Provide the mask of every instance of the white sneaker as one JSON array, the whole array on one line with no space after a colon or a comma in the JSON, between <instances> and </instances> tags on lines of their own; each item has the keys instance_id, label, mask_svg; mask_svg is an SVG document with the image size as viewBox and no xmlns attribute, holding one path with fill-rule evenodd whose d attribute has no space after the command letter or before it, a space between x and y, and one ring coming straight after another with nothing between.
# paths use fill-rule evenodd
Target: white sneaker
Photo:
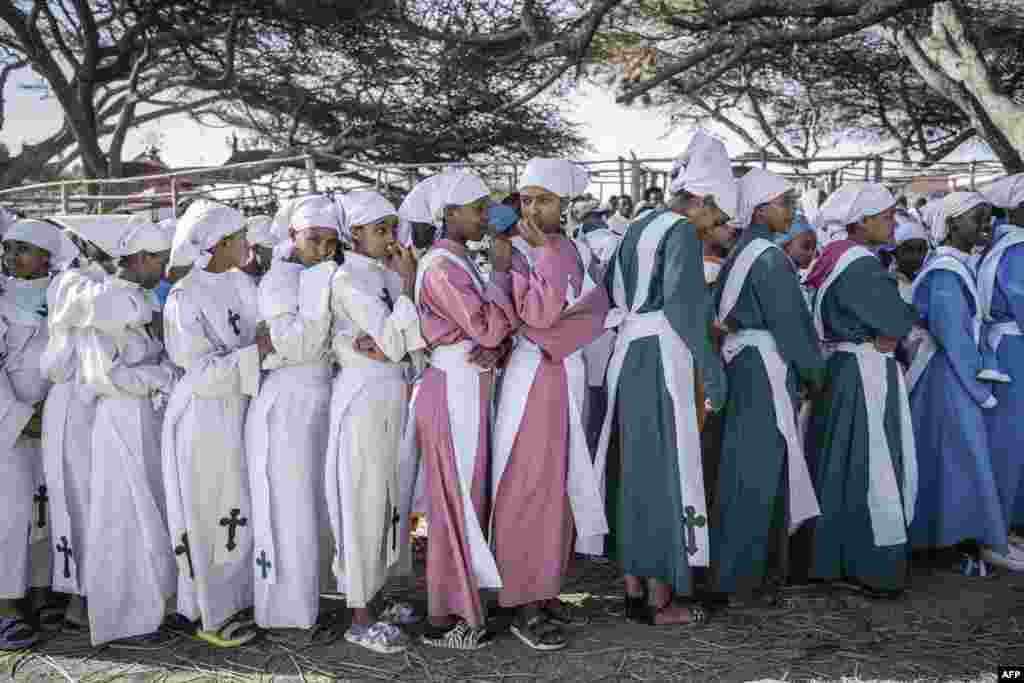
<instances>
[{"instance_id":1,"label":"white sneaker","mask_svg":"<svg viewBox=\"0 0 1024 683\"><path fill-rule=\"evenodd\" d=\"M394 654L406 651L408 644L408 640L398 627L388 623L378 622L369 626L351 625L344 634L345 640L350 643L363 647L379 654Z\"/></svg>"},{"instance_id":2,"label":"white sneaker","mask_svg":"<svg viewBox=\"0 0 1024 683\"><path fill-rule=\"evenodd\" d=\"M1020 558L1012 554L1005 554L998 553L989 547L984 547L981 552L982 559L991 564L997 566L1016 572L1024 572L1024 558Z\"/></svg>"},{"instance_id":3,"label":"white sneaker","mask_svg":"<svg viewBox=\"0 0 1024 683\"><path fill-rule=\"evenodd\" d=\"M1008 537L1008 541L1011 546L1016 546L1024 548L1024 537L1011 533Z\"/></svg>"}]
</instances>

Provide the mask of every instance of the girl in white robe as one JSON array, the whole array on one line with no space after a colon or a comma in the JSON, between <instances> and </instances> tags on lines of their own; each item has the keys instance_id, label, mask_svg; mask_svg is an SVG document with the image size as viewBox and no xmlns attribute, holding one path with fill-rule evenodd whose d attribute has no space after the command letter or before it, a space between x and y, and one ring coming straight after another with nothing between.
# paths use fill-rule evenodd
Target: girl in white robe
<instances>
[{"instance_id":1,"label":"girl in white robe","mask_svg":"<svg viewBox=\"0 0 1024 683\"><path fill-rule=\"evenodd\" d=\"M95 217L65 217L61 220L80 236L92 242L120 261L114 277L96 281L81 275L67 278L74 292L61 311L63 324L77 330L78 379L97 395L91 443L92 459L89 515L85 525L87 543L94 561L86 565L84 573L85 592L89 597L89 623L93 645L115 640L162 642L167 637L158 631L174 588L174 563L168 536L160 470L159 429L156 407L165 402L173 377L173 369L163 362L163 348L152 329L154 314L153 290L159 283L167 260L170 243L167 233L142 217L110 216L98 221Z\"/></svg>"},{"instance_id":2,"label":"girl in white robe","mask_svg":"<svg viewBox=\"0 0 1024 683\"><path fill-rule=\"evenodd\" d=\"M275 219L274 233L290 243L291 254L274 260L258 286L259 319L265 321L275 352L264 360L263 369L268 371L257 398L250 405L246 425L246 449L253 501L254 549L258 563L253 565L256 622L260 627L309 629L317 623L320 601L322 554L330 551L330 544L320 540L328 519L323 483L333 365L329 356L330 315L329 304L330 280L337 266L333 260L338 242L339 216L335 202L327 197L313 195L284 206Z\"/></svg>"},{"instance_id":3,"label":"girl in white robe","mask_svg":"<svg viewBox=\"0 0 1024 683\"><path fill-rule=\"evenodd\" d=\"M331 285L331 306L335 320L332 346L341 369L333 387L330 440L327 455L327 496L337 548L335 572L352 612L352 624L345 634L346 641L380 653L397 653L407 648L407 637L384 615L373 615L369 605L386 582L409 540L402 522L398 474L399 450L407 417L407 364L403 362L409 352L424 347L413 297L417 261L410 250L400 247L394 237L399 214L392 204L375 192L351 192L341 198L345 219L345 232L353 244ZM411 620L411 609L399 607L388 612L406 623ZM389 256L400 270L401 278L382 264Z\"/></svg>"},{"instance_id":4,"label":"girl in white robe","mask_svg":"<svg viewBox=\"0 0 1024 683\"><path fill-rule=\"evenodd\" d=\"M34 628L17 609L15 602L25 597L31 587L33 610L45 601L50 583L50 509L40 444L42 408L50 383L40 370L39 360L47 345L46 294L51 263L55 264L66 241L54 225L38 221L22 220L14 223L5 233L3 263L5 275L0 276L0 498L3 502L3 512L0 516L0 650L19 649L33 644L37 637Z\"/></svg>"},{"instance_id":5,"label":"girl in white robe","mask_svg":"<svg viewBox=\"0 0 1024 683\"><path fill-rule=\"evenodd\" d=\"M178 222L172 261L177 264L192 259L194 268L173 287L164 310L165 339L170 360L184 371L167 407L162 440L164 480L168 503L168 523L179 571L177 601L179 614L194 624L186 630L215 647L237 647L257 636L255 624L242 613L253 605L253 522L244 446L244 426L250 396L255 396L259 388L261 359L271 350L266 334L257 334L258 317L255 286L249 276L237 269L248 257L244 217L235 209L206 200L193 203Z\"/></svg>"}]
</instances>

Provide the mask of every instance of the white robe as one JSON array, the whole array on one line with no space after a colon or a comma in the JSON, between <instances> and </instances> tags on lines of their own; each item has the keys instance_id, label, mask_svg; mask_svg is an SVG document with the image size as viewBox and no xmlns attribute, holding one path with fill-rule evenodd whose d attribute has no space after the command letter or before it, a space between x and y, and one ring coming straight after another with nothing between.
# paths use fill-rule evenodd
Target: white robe
<instances>
[{"instance_id":1,"label":"white robe","mask_svg":"<svg viewBox=\"0 0 1024 683\"><path fill-rule=\"evenodd\" d=\"M250 396L255 396L259 387L259 354L254 342L258 319L256 290L249 276L236 270L218 274L195 268L172 289L164 309L165 340L171 361L185 371L167 404L162 440L164 479L168 504L168 522L178 568L178 612L190 619L201 619L204 630L215 630L240 611L253 605L252 513L244 448L244 425Z\"/></svg>"},{"instance_id":2,"label":"white robe","mask_svg":"<svg viewBox=\"0 0 1024 683\"><path fill-rule=\"evenodd\" d=\"M251 402L246 423L246 449L252 493L254 551L259 564L253 564L256 623L265 628L311 628L317 620L322 582L320 557L331 552L331 544L321 531L328 528L324 480L324 459L327 447L332 368L328 345L330 332L329 285L336 266L332 261L312 268L276 259L258 287L259 317L267 322L275 352L264 360L263 368L269 371L257 398Z\"/></svg>"},{"instance_id":3,"label":"white robe","mask_svg":"<svg viewBox=\"0 0 1024 683\"><path fill-rule=\"evenodd\" d=\"M79 330L77 350L80 363L80 379L98 394L92 437L91 501L86 533L91 555L104 561L89 563L85 569L85 590L88 595L91 637L93 645L155 631L163 621L166 600L174 593L175 569L167 528L160 470L159 425L153 403L169 391L174 372L163 360L163 348L148 329L154 312L151 300L137 285L115 278L82 287L73 304L81 306L79 321L91 323Z\"/></svg>"},{"instance_id":4,"label":"white robe","mask_svg":"<svg viewBox=\"0 0 1024 683\"><path fill-rule=\"evenodd\" d=\"M327 453L327 498L336 545L335 573L349 607L365 607L385 583L409 542L399 488L399 451L408 415L407 365L401 361L410 352L424 347L416 306L410 298L400 293L398 278L371 259L349 252L331 284L331 304L335 320L332 348L341 367L332 394L330 440ZM370 335L391 362L378 362L355 351L352 344L361 333ZM394 305L391 311L384 300L385 291Z\"/></svg>"},{"instance_id":5,"label":"white robe","mask_svg":"<svg viewBox=\"0 0 1024 683\"><path fill-rule=\"evenodd\" d=\"M3 507L0 516L0 599L17 599L24 596L28 587L48 586L50 582L50 512L39 440L21 434L32 417L35 404L45 399L50 384L39 370L39 359L47 343L47 329L45 316L14 305L13 297L0 293L0 498ZM0 292L11 282L7 277L0 277Z\"/></svg>"},{"instance_id":6,"label":"white robe","mask_svg":"<svg viewBox=\"0 0 1024 683\"><path fill-rule=\"evenodd\" d=\"M54 590L80 595L85 595L85 569L88 559L87 526L89 510L92 463L92 430L95 419L96 395L92 389L78 381L80 360L77 351L80 333L77 326L83 321L82 303L89 299L80 295L92 285L109 277L97 264L85 268L65 271L55 276L47 292L49 339L40 361L42 373L53 383L44 405L42 439L43 461L50 502L50 520L56 560L53 564L52 586Z\"/></svg>"}]
</instances>

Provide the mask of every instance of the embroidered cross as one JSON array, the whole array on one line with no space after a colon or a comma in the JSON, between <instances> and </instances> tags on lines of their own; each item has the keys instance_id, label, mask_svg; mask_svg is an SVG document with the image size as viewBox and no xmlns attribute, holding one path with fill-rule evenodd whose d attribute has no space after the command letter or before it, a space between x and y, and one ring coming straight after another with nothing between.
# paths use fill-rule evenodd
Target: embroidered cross
<instances>
[{"instance_id":1,"label":"embroidered cross","mask_svg":"<svg viewBox=\"0 0 1024 683\"><path fill-rule=\"evenodd\" d=\"M49 499L47 495L47 487L44 485L39 485L37 494L33 498L37 505L37 519L36 526L39 528L45 528L47 524L46 505Z\"/></svg>"},{"instance_id":2,"label":"embroidered cross","mask_svg":"<svg viewBox=\"0 0 1024 683\"><path fill-rule=\"evenodd\" d=\"M240 321L240 315L236 313L230 309L228 309L228 322L236 336L240 336L241 331L237 323Z\"/></svg>"},{"instance_id":3,"label":"embroidered cross","mask_svg":"<svg viewBox=\"0 0 1024 683\"><path fill-rule=\"evenodd\" d=\"M389 311L393 311L394 307L394 303L389 291L387 288L383 288L382 293L382 299L387 307Z\"/></svg>"},{"instance_id":4,"label":"embroidered cross","mask_svg":"<svg viewBox=\"0 0 1024 683\"><path fill-rule=\"evenodd\" d=\"M227 527L228 536L228 540L225 547L229 552L234 550L237 546L235 542L236 530L237 527L243 527L247 526L247 517L240 517L240 509L235 508L230 510L229 516L221 518L219 521L220 526Z\"/></svg>"},{"instance_id":5,"label":"embroidered cross","mask_svg":"<svg viewBox=\"0 0 1024 683\"><path fill-rule=\"evenodd\" d=\"M703 515L696 515L696 509L692 506L688 506L684 507L685 515L682 522L686 529L687 541L686 550L692 556L698 552L695 529L706 526L706 517Z\"/></svg>"},{"instance_id":6,"label":"embroidered cross","mask_svg":"<svg viewBox=\"0 0 1024 683\"><path fill-rule=\"evenodd\" d=\"M65 535L60 537L61 543L56 545L56 550L60 553L64 555L64 564L63 575L65 579L71 579L70 564L70 557L74 554Z\"/></svg>"},{"instance_id":7,"label":"embroidered cross","mask_svg":"<svg viewBox=\"0 0 1024 683\"><path fill-rule=\"evenodd\" d=\"M189 577L194 580L195 578L194 570L187 533L183 533L181 537L181 544L174 548L174 552L176 556L185 555L189 568Z\"/></svg>"},{"instance_id":8,"label":"embroidered cross","mask_svg":"<svg viewBox=\"0 0 1024 683\"><path fill-rule=\"evenodd\" d=\"M269 569L272 567L272 563L266 559L266 554L264 550L261 550L258 558L255 563L260 567L261 573L264 580L268 578Z\"/></svg>"}]
</instances>

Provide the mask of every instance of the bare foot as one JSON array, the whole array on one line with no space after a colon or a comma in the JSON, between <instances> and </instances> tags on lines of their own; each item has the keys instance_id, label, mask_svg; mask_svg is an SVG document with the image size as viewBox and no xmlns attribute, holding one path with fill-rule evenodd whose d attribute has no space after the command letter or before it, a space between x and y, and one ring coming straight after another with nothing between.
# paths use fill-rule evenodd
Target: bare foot
<instances>
[{"instance_id":1,"label":"bare foot","mask_svg":"<svg viewBox=\"0 0 1024 683\"><path fill-rule=\"evenodd\" d=\"M671 603L662 608L658 609L654 616L654 624L659 625L689 624L692 620L692 615L690 609L686 606Z\"/></svg>"}]
</instances>

